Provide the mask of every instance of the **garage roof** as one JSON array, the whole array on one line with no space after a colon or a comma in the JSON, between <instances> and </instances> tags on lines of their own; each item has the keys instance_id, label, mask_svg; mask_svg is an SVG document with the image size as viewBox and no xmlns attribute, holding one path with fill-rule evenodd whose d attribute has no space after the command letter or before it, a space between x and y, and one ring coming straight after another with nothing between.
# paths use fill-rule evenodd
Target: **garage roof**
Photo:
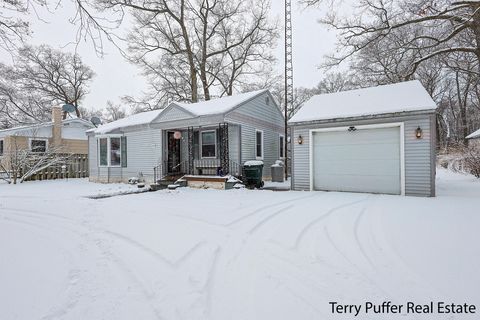
<instances>
[{"instance_id":1,"label":"garage roof","mask_svg":"<svg viewBox=\"0 0 480 320\"><path fill-rule=\"evenodd\" d=\"M412 111L433 110L437 107L435 103L419 81L415 80L406 82L367 88L346 91L328 94L317 95L310 98L296 114L292 118L289 122L293 123L320 120L373 115Z\"/></svg>"}]
</instances>

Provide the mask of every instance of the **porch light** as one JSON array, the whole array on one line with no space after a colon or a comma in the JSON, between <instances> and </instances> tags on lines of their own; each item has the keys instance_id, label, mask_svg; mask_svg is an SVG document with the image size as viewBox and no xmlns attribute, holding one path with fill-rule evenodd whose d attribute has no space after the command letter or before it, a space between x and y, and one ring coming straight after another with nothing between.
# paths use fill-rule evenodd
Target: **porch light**
<instances>
[{"instance_id":1,"label":"porch light","mask_svg":"<svg viewBox=\"0 0 480 320\"><path fill-rule=\"evenodd\" d=\"M422 129L418 126L416 130L415 131L415 135L417 139L423 138L422 137Z\"/></svg>"},{"instance_id":2,"label":"porch light","mask_svg":"<svg viewBox=\"0 0 480 320\"><path fill-rule=\"evenodd\" d=\"M175 137L173 138L177 140L181 139L182 135L180 131L175 131L173 137Z\"/></svg>"},{"instance_id":3,"label":"porch light","mask_svg":"<svg viewBox=\"0 0 480 320\"><path fill-rule=\"evenodd\" d=\"M300 134L297 139L297 141L299 145L303 144L303 138Z\"/></svg>"}]
</instances>

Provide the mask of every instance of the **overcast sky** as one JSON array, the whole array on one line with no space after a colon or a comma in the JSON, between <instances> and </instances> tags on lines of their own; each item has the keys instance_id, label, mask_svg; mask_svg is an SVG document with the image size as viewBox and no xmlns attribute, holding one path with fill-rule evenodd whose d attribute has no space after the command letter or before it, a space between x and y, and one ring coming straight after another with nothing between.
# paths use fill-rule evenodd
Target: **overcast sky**
<instances>
[{"instance_id":1,"label":"overcast sky","mask_svg":"<svg viewBox=\"0 0 480 320\"><path fill-rule=\"evenodd\" d=\"M86 108L103 108L108 100L119 102L119 97L125 95L140 96L146 85L145 81L139 73L139 69L125 61L116 48L110 43L105 43L105 54L102 58L97 56L89 42L80 44L77 48L77 52L81 55L84 62L94 69L96 76L90 87L90 93L83 103ZM335 47L335 34L316 21L320 15L319 9L304 9L294 5L293 21L294 29L294 80L295 86L311 87L317 84L322 77L322 71L317 67L322 61L324 55L332 52ZM75 45L69 44L75 36L76 29L68 21L72 16L74 11L69 2L63 1L63 8L57 9L54 13L38 12L42 20L32 17L30 20L33 33L30 43L35 44L45 44L68 51L75 51ZM284 0L272 0L272 16L280 19L283 25ZM280 38L275 52L278 59L277 65L279 72L283 72L283 38ZM0 60L8 63L11 59L8 53L0 51Z\"/></svg>"}]
</instances>

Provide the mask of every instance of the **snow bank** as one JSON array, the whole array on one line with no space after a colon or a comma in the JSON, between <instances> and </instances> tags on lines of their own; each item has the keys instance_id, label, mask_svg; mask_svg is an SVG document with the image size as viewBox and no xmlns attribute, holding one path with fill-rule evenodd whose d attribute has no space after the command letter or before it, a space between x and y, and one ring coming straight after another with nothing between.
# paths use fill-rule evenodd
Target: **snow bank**
<instances>
[{"instance_id":1,"label":"snow bank","mask_svg":"<svg viewBox=\"0 0 480 320\"><path fill-rule=\"evenodd\" d=\"M399 83L367 88L346 91L328 94L317 95L308 100L298 112L291 118L290 123L348 117L361 116L410 111L429 110L435 110L437 106L418 80Z\"/></svg>"}]
</instances>

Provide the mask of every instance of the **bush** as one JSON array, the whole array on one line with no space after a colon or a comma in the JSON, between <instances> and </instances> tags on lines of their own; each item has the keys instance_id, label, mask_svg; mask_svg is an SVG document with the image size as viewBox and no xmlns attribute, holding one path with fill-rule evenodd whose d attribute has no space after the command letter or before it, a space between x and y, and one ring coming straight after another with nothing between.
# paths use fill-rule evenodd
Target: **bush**
<instances>
[{"instance_id":1,"label":"bush","mask_svg":"<svg viewBox=\"0 0 480 320\"><path fill-rule=\"evenodd\" d=\"M464 148L463 157L463 159L465 167L468 171L470 173L475 176L475 177L480 178L480 147L476 146L472 146Z\"/></svg>"},{"instance_id":2,"label":"bush","mask_svg":"<svg viewBox=\"0 0 480 320\"><path fill-rule=\"evenodd\" d=\"M450 149L449 153L439 154L438 157L438 164L442 167L450 170L454 172L468 173L473 175L478 178L480 178L480 145L472 145L468 147L458 146Z\"/></svg>"}]
</instances>

